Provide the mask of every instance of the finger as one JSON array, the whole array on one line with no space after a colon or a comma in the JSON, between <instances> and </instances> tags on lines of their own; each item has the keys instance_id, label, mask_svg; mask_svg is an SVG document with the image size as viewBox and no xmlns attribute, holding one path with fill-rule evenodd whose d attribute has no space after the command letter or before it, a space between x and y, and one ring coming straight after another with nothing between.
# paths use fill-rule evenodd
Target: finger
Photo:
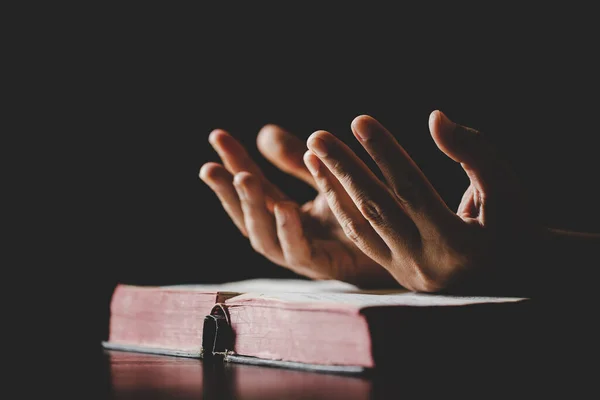
<instances>
[{"instance_id":1,"label":"finger","mask_svg":"<svg viewBox=\"0 0 600 400\"><path fill-rule=\"evenodd\" d=\"M437 146L449 157L462 165L474 186L484 194L488 194L492 191L505 187L514 183L514 176L504 161L500 159L499 155L490 142L479 132L471 128L462 126L451 121L441 111L435 111L430 115L429 124L431 134Z\"/></svg>"},{"instance_id":2,"label":"finger","mask_svg":"<svg viewBox=\"0 0 600 400\"><path fill-rule=\"evenodd\" d=\"M313 267L322 263L313 258L319 257L313 250L309 242L304 233L298 207L297 205L291 202L278 202L275 207L275 214L277 229L277 234L282 250L287 267L299 274L315 279L322 279L328 277L319 270Z\"/></svg>"},{"instance_id":3,"label":"finger","mask_svg":"<svg viewBox=\"0 0 600 400\"><path fill-rule=\"evenodd\" d=\"M281 248L278 242L274 217L267 209L265 196L262 187L262 183L259 178L247 172L240 172L234 176L234 185L241 201L241 206L244 216L245 226L252 246L255 250L275 263L281 263L283 260Z\"/></svg>"},{"instance_id":4,"label":"finger","mask_svg":"<svg viewBox=\"0 0 600 400\"><path fill-rule=\"evenodd\" d=\"M389 247L360 212L344 188L337 179L320 160L311 151L307 151L304 156L304 161L315 180L317 184L319 191L325 195L330 208L341 226L345 234L361 251L374 260L383 265L387 265L391 258L391 251Z\"/></svg>"},{"instance_id":5,"label":"finger","mask_svg":"<svg viewBox=\"0 0 600 400\"><path fill-rule=\"evenodd\" d=\"M235 224L244 236L248 236L246 231L242 209L238 195L233 185L233 176L222 166L216 163L207 163L202 166L199 174L200 178L213 190L221 202L222 206Z\"/></svg>"},{"instance_id":6,"label":"finger","mask_svg":"<svg viewBox=\"0 0 600 400\"><path fill-rule=\"evenodd\" d=\"M473 185L469 185L462 198L456 214L464 218L473 218L477 217L477 200L476 198L477 194L475 189Z\"/></svg>"},{"instance_id":7,"label":"finger","mask_svg":"<svg viewBox=\"0 0 600 400\"><path fill-rule=\"evenodd\" d=\"M262 178L263 175L261 170L249 156L245 148L235 139L225 131L220 129L216 129L211 132L209 136L209 141L214 148L221 157L226 168L234 175L239 172L246 171L254 175Z\"/></svg>"},{"instance_id":8,"label":"finger","mask_svg":"<svg viewBox=\"0 0 600 400\"><path fill-rule=\"evenodd\" d=\"M305 182L316 189L316 184L312 176L306 167L303 161L303 154L307 149L304 142L290 133L275 125L269 124L262 128L259 133L257 139L257 145L262 154L271 162L281 170Z\"/></svg>"},{"instance_id":9,"label":"finger","mask_svg":"<svg viewBox=\"0 0 600 400\"><path fill-rule=\"evenodd\" d=\"M266 195L276 201L285 200L288 198L278 188L268 181L256 163L251 159L246 150L236 139L223 130L218 129L211 132L209 136L209 141L221 158L225 166L229 172L234 175L240 172L246 171L259 178L263 183L263 187Z\"/></svg>"},{"instance_id":10,"label":"finger","mask_svg":"<svg viewBox=\"0 0 600 400\"><path fill-rule=\"evenodd\" d=\"M351 125L354 134L379 167L391 190L400 201L406 211L416 223L428 223L433 220L440 225L450 212L445 203L412 159L392 135L376 120L369 116L363 115L354 119Z\"/></svg>"},{"instance_id":11,"label":"finger","mask_svg":"<svg viewBox=\"0 0 600 400\"><path fill-rule=\"evenodd\" d=\"M320 160L337 179L352 200L356 207L373 228L390 247L408 249L407 245L419 235L413 222L404 212L398 203L387 189L364 163L342 142L326 131L317 131L308 138L308 148L315 153Z\"/></svg>"},{"instance_id":12,"label":"finger","mask_svg":"<svg viewBox=\"0 0 600 400\"><path fill-rule=\"evenodd\" d=\"M309 240L305 234L297 205L292 202L278 202L275 208L275 215L277 223L277 231L287 267L297 273L313 279L338 279L365 287L381 287L382 282L398 284L383 267L372 269L368 280L365 279L365 274L348 253L341 241L315 239ZM336 254L334 258L331 254Z\"/></svg>"}]
</instances>

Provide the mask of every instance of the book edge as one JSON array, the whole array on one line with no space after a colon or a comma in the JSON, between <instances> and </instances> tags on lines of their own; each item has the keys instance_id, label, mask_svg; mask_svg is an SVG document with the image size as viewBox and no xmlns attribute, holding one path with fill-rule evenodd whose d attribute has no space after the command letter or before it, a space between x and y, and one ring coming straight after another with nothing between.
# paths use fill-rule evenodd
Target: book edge
<instances>
[{"instance_id":1,"label":"book edge","mask_svg":"<svg viewBox=\"0 0 600 400\"><path fill-rule=\"evenodd\" d=\"M222 361L228 363L277 368L282 368L301 371L350 375L362 375L367 373L373 369L360 366L338 365L314 364L280 360L275 360L239 355L233 353L229 353L222 358ZM105 350L139 353L161 356L169 356L199 359L203 359L202 352L189 352L170 349L155 348L149 347L115 343L103 341L102 346Z\"/></svg>"},{"instance_id":2,"label":"book edge","mask_svg":"<svg viewBox=\"0 0 600 400\"><path fill-rule=\"evenodd\" d=\"M201 359L202 357L202 351L185 351L173 349L157 348L152 347L118 343L107 341L101 341L102 347L108 350L120 351L149 354L181 357Z\"/></svg>"}]
</instances>

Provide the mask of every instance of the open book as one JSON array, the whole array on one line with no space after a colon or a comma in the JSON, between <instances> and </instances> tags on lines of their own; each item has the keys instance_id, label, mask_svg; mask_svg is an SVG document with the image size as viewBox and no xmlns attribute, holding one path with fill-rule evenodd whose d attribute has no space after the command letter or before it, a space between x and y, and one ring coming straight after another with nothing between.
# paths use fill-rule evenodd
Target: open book
<instances>
[{"instance_id":1,"label":"open book","mask_svg":"<svg viewBox=\"0 0 600 400\"><path fill-rule=\"evenodd\" d=\"M443 349L455 349L467 345L498 349L510 347L514 339L518 340L527 316L528 299L508 297L464 297L416 293L404 290L361 291L352 285L336 281L264 280L259 279L214 285L188 285L153 287L118 285L112 297L109 337L103 345L110 349L204 358L220 355L224 361L341 372L361 372L399 359L408 360L425 354Z\"/></svg>"}]
</instances>

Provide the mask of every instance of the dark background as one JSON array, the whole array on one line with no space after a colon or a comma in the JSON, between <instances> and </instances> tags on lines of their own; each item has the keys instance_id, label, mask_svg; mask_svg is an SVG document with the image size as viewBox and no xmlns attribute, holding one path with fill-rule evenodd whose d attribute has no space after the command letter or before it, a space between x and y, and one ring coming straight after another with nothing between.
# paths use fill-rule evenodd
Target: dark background
<instances>
[{"instance_id":1,"label":"dark background","mask_svg":"<svg viewBox=\"0 0 600 400\"><path fill-rule=\"evenodd\" d=\"M314 8L284 10L239 8L225 10L140 8L91 11L70 25L56 24L60 39L37 36L38 44L46 51L39 61L47 67L40 79L53 88L47 104L57 109L48 120L52 144L62 149L53 155L64 179L47 192L61 211L55 214L69 234L54 233L52 251L57 270L66 271L60 291L83 309L74 316L76 336L95 349L106 335L109 299L116 282L147 285L218 282L259 277L296 277L253 252L248 242L237 231L210 190L197 178L201 164L219 159L206 140L212 128L224 128L244 143L271 179L298 200L307 201L314 192L266 163L256 151L255 136L264 123L277 123L304 139L319 128L335 133L365 157L350 133L350 123L356 115L369 114L380 120L398 138L451 207L455 209L468 182L461 169L437 149L429 134L427 123L430 112L439 108L455 121L487 133L515 165L531 193L539 217L549 226L597 232L600 225L597 187L599 164L596 148L598 106L592 34L584 23L571 26L548 23L542 15L533 14L495 25L488 18L463 20L444 19L444 11L423 14L424 22L409 25L414 15L378 8L349 10ZM66 288L79 287L76 296Z\"/></svg>"}]
</instances>

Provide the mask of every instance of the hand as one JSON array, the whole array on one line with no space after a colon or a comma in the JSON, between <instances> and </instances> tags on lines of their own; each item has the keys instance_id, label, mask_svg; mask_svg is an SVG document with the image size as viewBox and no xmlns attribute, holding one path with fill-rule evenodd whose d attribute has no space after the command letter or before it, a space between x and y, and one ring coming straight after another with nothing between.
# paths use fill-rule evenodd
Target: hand
<instances>
[{"instance_id":1,"label":"hand","mask_svg":"<svg viewBox=\"0 0 600 400\"><path fill-rule=\"evenodd\" d=\"M251 160L243 146L224 130L214 130L209 137L209 141L221 157L223 164L207 163L200 169L200 177L217 195L226 211L242 233L249 238L253 248L273 262L302 275L315 279L336 279L346 281L362 287L391 287L399 285L385 269L362 252L346 235L328 205L328 201L336 207L336 199L321 191L314 200L300 206L288 198L281 190L270 183L256 164ZM317 185L303 162L303 156L307 146L296 137L273 125L267 125L259 133L257 140L258 148L264 156L280 169L318 189ZM355 210L355 218L360 216Z\"/></svg>"},{"instance_id":2,"label":"hand","mask_svg":"<svg viewBox=\"0 0 600 400\"><path fill-rule=\"evenodd\" d=\"M528 213L527 202L513 172L483 135L472 129L455 124L438 110L430 115L429 128L436 145L449 157L462 165L470 180L470 185L465 192L457 213L451 211L407 153L381 124L369 116L359 116L351 124L354 135L374 160L384 175L387 185L381 182L363 162L342 142L328 132L318 130L308 138L309 151L304 155L305 162L347 237L368 256L387 269L402 286L417 291L436 292L459 286L474 276L492 277L527 252L531 255L528 243L541 243L542 231ZM520 279L517 272L512 279Z\"/></svg>"}]
</instances>

